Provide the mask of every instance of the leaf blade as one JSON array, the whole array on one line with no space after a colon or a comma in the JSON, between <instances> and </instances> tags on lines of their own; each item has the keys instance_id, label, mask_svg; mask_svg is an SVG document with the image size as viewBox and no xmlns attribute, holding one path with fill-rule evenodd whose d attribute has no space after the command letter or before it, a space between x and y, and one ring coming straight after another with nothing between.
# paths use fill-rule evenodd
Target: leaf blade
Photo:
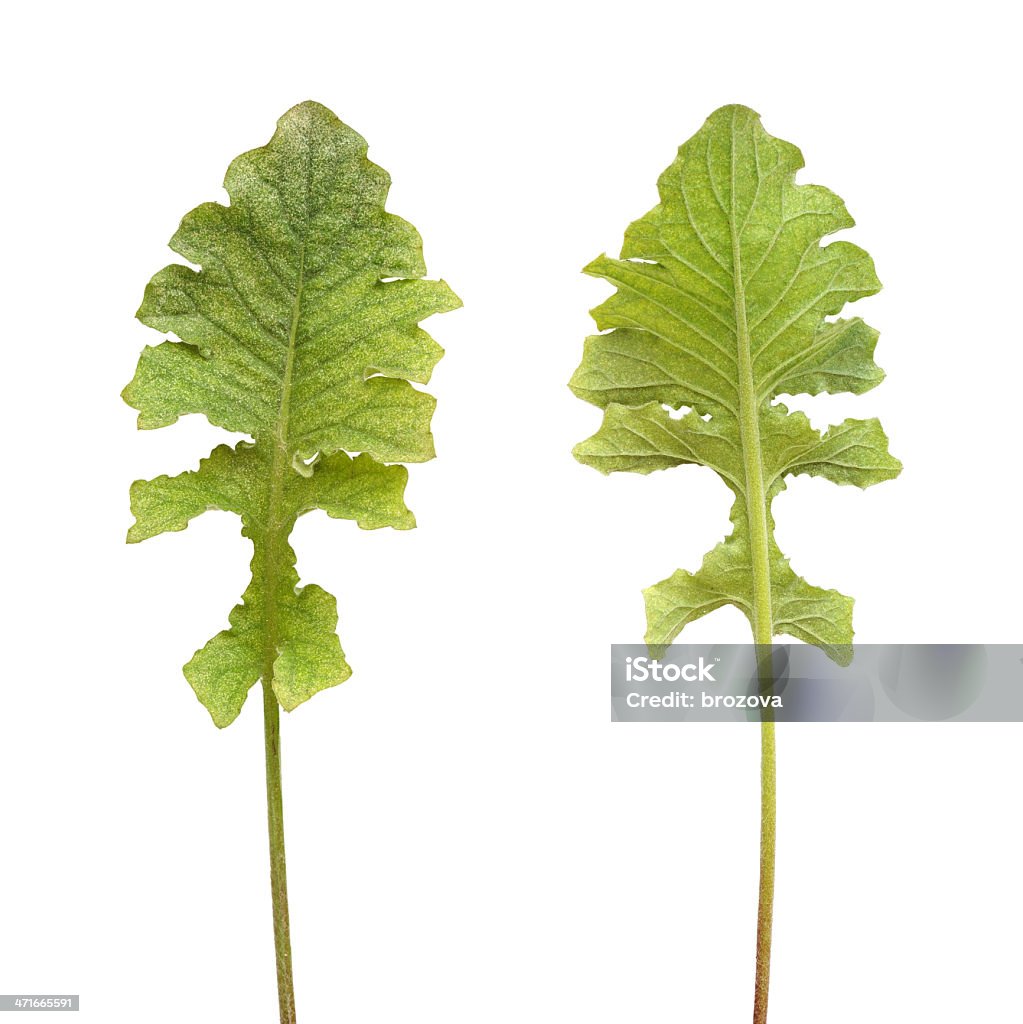
<instances>
[{"instance_id":1,"label":"leaf blade","mask_svg":"<svg viewBox=\"0 0 1023 1024\"><path fill-rule=\"evenodd\" d=\"M583 358L569 385L577 396L604 409L601 429L573 449L576 459L603 472L650 472L685 464L709 465L733 492L732 531L695 573L680 570L644 591L648 623L647 642L657 648L669 643L688 623L724 604L736 605L750 620L758 643L783 630L844 660L852 637L850 598L810 585L796 575L775 543L771 504L790 474L803 473L863 487L895 477L901 469L877 420L848 420L821 434L805 418L772 401L782 393L865 392L884 379L873 358L878 333L858 319L830 321L847 303L875 293L881 288L869 255L844 239L821 245L824 238L854 224L841 199L824 187L794 182L803 160L797 147L766 134L755 111L734 104L714 112L658 179L659 204L627 228L620 260L599 256L583 272L608 280L617 290L592 312L600 334L587 339Z\"/></svg>"},{"instance_id":2,"label":"leaf blade","mask_svg":"<svg viewBox=\"0 0 1023 1024\"><path fill-rule=\"evenodd\" d=\"M253 542L252 579L224 629L193 656L184 673L218 727L237 718L249 688L261 678L272 685L281 705L290 711L319 690L345 681L352 674L336 636L336 600L314 584L300 586L288 537L299 515L320 507L331 517L353 519L362 529L412 529L416 523L403 498L408 471L396 463L425 461L435 456L430 424L436 400L413 385L426 383L443 350L418 324L461 303L445 282L426 280L421 238L412 225L384 209L390 176L368 158L366 141L323 106L309 101L284 113L270 142L233 160L224 179L230 204L204 203L184 216L170 246L195 267L173 264L153 276L137 315L144 324L177 337L145 350L122 397L139 412L140 429L163 427L188 414L204 414L213 425L248 434L253 441L218 448L195 471L133 484L131 542L181 529L208 508L222 508L240 515L243 534Z\"/></svg>"}]
</instances>

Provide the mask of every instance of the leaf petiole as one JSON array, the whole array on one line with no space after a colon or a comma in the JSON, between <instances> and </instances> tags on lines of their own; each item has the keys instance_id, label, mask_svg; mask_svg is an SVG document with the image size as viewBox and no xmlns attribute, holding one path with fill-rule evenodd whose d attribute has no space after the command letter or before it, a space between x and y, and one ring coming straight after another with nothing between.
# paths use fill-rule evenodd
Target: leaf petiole
<instances>
[{"instance_id":1,"label":"leaf petiole","mask_svg":"<svg viewBox=\"0 0 1023 1024\"><path fill-rule=\"evenodd\" d=\"M295 1024L296 1017L289 918L281 769L279 704L272 688L272 679L264 679L263 684L263 700L267 809L271 886L276 964L281 1024Z\"/></svg>"}]
</instances>

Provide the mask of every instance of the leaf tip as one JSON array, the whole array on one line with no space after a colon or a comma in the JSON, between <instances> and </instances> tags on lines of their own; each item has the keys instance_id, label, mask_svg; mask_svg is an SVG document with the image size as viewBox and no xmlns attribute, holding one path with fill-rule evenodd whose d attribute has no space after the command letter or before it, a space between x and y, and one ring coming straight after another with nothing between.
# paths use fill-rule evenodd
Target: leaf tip
<instances>
[{"instance_id":1,"label":"leaf tip","mask_svg":"<svg viewBox=\"0 0 1023 1024\"><path fill-rule=\"evenodd\" d=\"M596 277L604 277L603 269L608 259L607 253L602 253L583 267L581 272L586 275Z\"/></svg>"},{"instance_id":2,"label":"leaf tip","mask_svg":"<svg viewBox=\"0 0 1023 1024\"><path fill-rule=\"evenodd\" d=\"M227 714L219 713L212 709L207 708L209 714L214 725L221 730L225 729L237 719L239 711L231 714Z\"/></svg>"},{"instance_id":3,"label":"leaf tip","mask_svg":"<svg viewBox=\"0 0 1023 1024\"><path fill-rule=\"evenodd\" d=\"M758 112L743 104L737 103L731 103L720 106L706 118L706 123L729 120L738 117L742 117L746 119L759 121L761 116Z\"/></svg>"},{"instance_id":4,"label":"leaf tip","mask_svg":"<svg viewBox=\"0 0 1023 1024\"><path fill-rule=\"evenodd\" d=\"M313 99L306 99L290 107L278 120L278 126L282 127L294 121L301 120L308 122L312 120L320 120L325 122L340 123L340 119L331 109Z\"/></svg>"},{"instance_id":5,"label":"leaf tip","mask_svg":"<svg viewBox=\"0 0 1023 1024\"><path fill-rule=\"evenodd\" d=\"M462 299L457 295L445 279L441 278L438 282L446 291L445 298L448 304L438 312L448 312L456 310L464 306Z\"/></svg>"}]
</instances>

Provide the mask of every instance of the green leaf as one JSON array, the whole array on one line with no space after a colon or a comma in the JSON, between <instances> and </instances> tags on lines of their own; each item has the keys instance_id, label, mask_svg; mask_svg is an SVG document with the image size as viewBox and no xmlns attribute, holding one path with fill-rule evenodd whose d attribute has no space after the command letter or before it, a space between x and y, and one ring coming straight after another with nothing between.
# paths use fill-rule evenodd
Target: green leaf
<instances>
[{"instance_id":1,"label":"green leaf","mask_svg":"<svg viewBox=\"0 0 1023 1024\"><path fill-rule=\"evenodd\" d=\"M628 228L620 260L599 256L585 270L616 285L616 292L592 312L601 334L590 337L570 386L579 397L605 410L600 430L573 450L578 460L605 473L624 471L647 473L687 463L712 467L734 494L731 534L707 555L697 573L680 570L645 591L649 645L663 648L690 622L728 603L748 615L758 644L782 632L823 648L839 662L850 657L852 598L812 586L794 573L775 541L771 504L790 474L804 473L862 487L895 477L901 470L878 420L847 420L821 434L802 413L791 413L775 399L784 394L864 393L884 378L872 357L878 333L858 319L832 320L848 303L880 290L870 256L848 241L821 242L822 238L854 224L841 200L825 188L794 183L803 162L799 149L767 134L752 109L730 105L713 113L658 181L660 204Z\"/></svg>"},{"instance_id":2,"label":"green leaf","mask_svg":"<svg viewBox=\"0 0 1023 1024\"><path fill-rule=\"evenodd\" d=\"M233 161L224 180L231 204L204 203L186 215L170 244L194 268L174 263L152 277L137 315L145 325L178 337L144 349L134 378L122 393L144 429L167 426L184 414L201 413L214 425L250 435L252 441L216 448L194 471L133 483L131 542L186 528L189 520L211 508L237 513L253 546L252 579L227 628L198 651L185 668L185 675L219 727L238 716L250 687L261 678L270 681L281 705L289 711L321 689L338 684L351 675L336 634L336 600L316 585L300 586L288 537L299 515L318 508L367 529L415 527L403 498L408 471L397 462L422 462L435 456L430 426L435 400L412 384L426 384L442 350L418 324L429 316L461 305L445 282L425 280L421 240L413 226L384 210L390 176L368 160L366 141L321 105L306 101L284 114L269 144Z\"/></svg>"}]
</instances>

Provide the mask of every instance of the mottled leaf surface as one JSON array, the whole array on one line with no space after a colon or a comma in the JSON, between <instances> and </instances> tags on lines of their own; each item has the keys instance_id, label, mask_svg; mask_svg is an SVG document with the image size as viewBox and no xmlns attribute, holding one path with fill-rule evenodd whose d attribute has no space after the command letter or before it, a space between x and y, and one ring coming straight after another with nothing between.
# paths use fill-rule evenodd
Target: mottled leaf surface
<instances>
[{"instance_id":1,"label":"mottled leaf surface","mask_svg":"<svg viewBox=\"0 0 1023 1024\"><path fill-rule=\"evenodd\" d=\"M731 534L707 555L698 572L678 571L645 591L649 644L658 647L670 643L688 623L721 606L732 604L749 616L758 643L782 632L819 646L844 661L852 638L852 598L813 586L794 573L775 541L771 504L790 474L804 473L862 487L895 477L901 468L877 419L848 420L819 433L802 413L791 413L776 399L783 394L863 393L884 378L872 357L878 334L858 318L836 319L846 304L880 290L871 257L848 241L820 242L853 222L841 199L825 188L794 182L803 160L797 147L768 135L753 110L730 105L713 113L659 179L659 204L627 229L620 260L599 256L585 270L614 284L617 291L592 312L600 333L586 340L583 360L570 382L575 394L605 410L600 430L574 449L578 460L605 473L624 471L646 473L688 463L713 468L734 494Z\"/></svg>"},{"instance_id":2,"label":"mottled leaf surface","mask_svg":"<svg viewBox=\"0 0 1023 1024\"><path fill-rule=\"evenodd\" d=\"M229 617L230 627L208 642L185 667L185 676L219 727L237 717L251 685L269 679L282 706L289 711L320 689L338 684L351 674L338 640L336 600L316 585L300 586L288 537L299 515L317 508L367 529L415 527L403 497L408 471L397 463L426 461L435 455L430 425L435 400L413 384L426 384L443 349L418 325L426 317L461 305L445 282L425 280L421 240L413 226L384 210L390 179L386 172L368 160L366 141L321 105L306 101L283 115L269 144L236 158L224 179L231 204L203 203L184 217L170 247L196 268L174 263L152 277L137 317L153 329L176 336L143 351L134 378L123 393L143 429L167 426L184 414L201 413L214 425L249 435L252 441L217 448L193 471L132 484L130 542L185 528L192 518L211 508L237 513L253 546L251 583Z\"/></svg>"}]
</instances>

